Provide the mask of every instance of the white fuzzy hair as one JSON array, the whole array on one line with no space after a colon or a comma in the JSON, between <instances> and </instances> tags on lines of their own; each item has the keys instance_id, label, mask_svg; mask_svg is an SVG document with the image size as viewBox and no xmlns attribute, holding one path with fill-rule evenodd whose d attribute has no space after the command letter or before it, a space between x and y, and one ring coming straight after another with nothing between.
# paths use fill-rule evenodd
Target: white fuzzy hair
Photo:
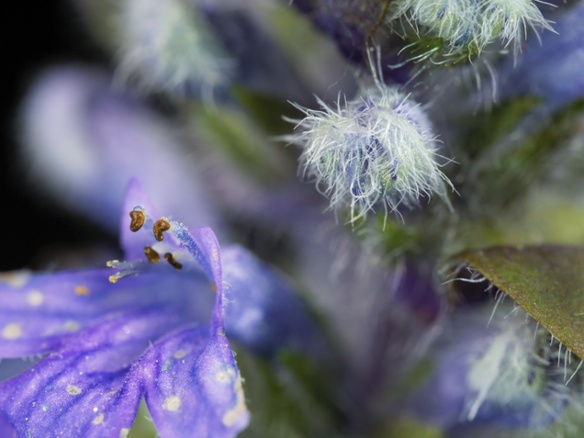
<instances>
[{"instance_id":1,"label":"white fuzzy hair","mask_svg":"<svg viewBox=\"0 0 584 438\"><path fill-rule=\"evenodd\" d=\"M549 22L543 16L535 3L546 3L536 0L441 0L437 1L419 0L403 0L398 2L394 8L393 16L407 20L412 27L419 33L427 32L430 36L444 39L447 44L446 53L457 53L461 47L472 47L478 54L489 44L497 39L501 41L505 47L512 46L516 54L519 50L521 43L526 37L529 29L533 30L536 35L539 30L553 30Z\"/></svg>"},{"instance_id":2,"label":"white fuzzy hair","mask_svg":"<svg viewBox=\"0 0 584 438\"><path fill-rule=\"evenodd\" d=\"M331 208L335 210L349 208L352 220L362 217L379 206L393 212L402 204L410 207L416 205L422 196L431 197L435 192L446 198L444 182L450 184L436 160L437 142L425 113L419 105L394 87L388 87L376 80L375 86L363 88L359 96L350 101L338 98L336 108L332 108L319 99L320 111L297 106L307 116L296 124L297 133L287 138L304 148L301 158L303 176L315 181L320 191L330 199Z\"/></svg>"},{"instance_id":3,"label":"white fuzzy hair","mask_svg":"<svg viewBox=\"0 0 584 438\"><path fill-rule=\"evenodd\" d=\"M141 86L148 89L163 90L181 94L190 86L199 86L204 94L210 93L214 87L225 82L232 64L218 43L214 38L208 24L197 12L195 6L181 0L126 0L120 5L120 30L122 43L118 76L123 80L128 78L136 79Z\"/></svg>"}]
</instances>

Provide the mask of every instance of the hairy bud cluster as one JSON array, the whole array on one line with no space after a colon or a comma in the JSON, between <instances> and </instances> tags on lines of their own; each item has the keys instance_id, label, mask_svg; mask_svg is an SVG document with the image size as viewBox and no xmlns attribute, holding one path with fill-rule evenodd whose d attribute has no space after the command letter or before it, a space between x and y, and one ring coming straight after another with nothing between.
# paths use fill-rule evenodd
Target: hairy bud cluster
<instances>
[{"instance_id":1,"label":"hairy bud cluster","mask_svg":"<svg viewBox=\"0 0 584 438\"><path fill-rule=\"evenodd\" d=\"M122 75L134 77L147 88L184 91L190 87L210 89L227 81L230 63L218 41L214 37L204 17L196 8L181 0L125 0L121 4L122 59L120 67Z\"/></svg>"},{"instance_id":2,"label":"hairy bud cluster","mask_svg":"<svg viewBox=\"0 0 584 438\"><path fill-rule=\"evenodd\" d=\"M418 31L427 32L429 36L441 38L445 40L451 52L456 52L465 47L472 52L480 53L486 45L497 39L501 40L505 46L513 44L516 52L528 29L536 31L544 29L552 30L533 0L441 0L437 1L417 0L401 0L395 8L395 16L404 18Z\"/></svg>"},{"instance_id":3,"label":"hairy bud cluster","mask_svg":"<svg viewBox=\"0 0 584 438\"><path fill-rule=\"evenodd\" d=\"M421 196L429 197L436 192L445 198L444 181L448 182L436 160L436 141L428 119L420 106L393 87L388 87L378 82L374 87L364 89L357 97L349 101L339 99L336 110L319 101L322 110L313 110L299 107L307 116L297 123L297 133L288 139L304 148L301 158L305 176L316 182L317 186L330 200L332 209L340 209L349 207L353 221L379 206L394 212L400 204L412 206L418 203Z\"/></svg>"}]
</instances>

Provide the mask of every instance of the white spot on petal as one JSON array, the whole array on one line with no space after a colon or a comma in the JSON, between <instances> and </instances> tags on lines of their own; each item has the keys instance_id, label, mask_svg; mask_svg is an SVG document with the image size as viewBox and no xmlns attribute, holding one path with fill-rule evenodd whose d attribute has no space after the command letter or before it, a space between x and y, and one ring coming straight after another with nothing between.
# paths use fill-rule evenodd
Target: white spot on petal
<instances>
[{"instance_id":1,"label":"white spot on petal","mask_svg":"<svg viewBox=\"0 0 584 438\"><path fill-rule=\"evenodd\" d=\"M181 401L180 397L176 396L171 396L167 398L166 398L164 402L162 407L163 409L168 411L175 412L179 410L181 406Z\"/></svg>"},{"instance_id":2,"label":"white spot on petal","mask_svg":"<svg viewBox=\"0 0 584 438\"><path fill-rule=\"evenodd\" d=\"M20 324L16 323L10 323L3 328L2 332L2 336L6 339L13 340L11 339L16 339L22 336L22 328Z\"/></svg>"},{"instance_id":3,"label":"white spot on petal","mask_svg":"<svg viewBox=\"0 0 584 438\"><path fill-rule=\"evenodd\" d=\"M242 385L242 380L239 375L234 385L234 389L236 396L236 402L235 406L226 412L222 418L222 422L226 427L230 427L234 425L247 411Z\"/></svg>"},{"instance_id":4,"label":"white spot on petal","mask_svg":"<svg viewBox=\"0 0 584 438\"><path fill-rule=\"evenodd\" d=\"M177 359L181 359L185 357L187 353L186 352L186 351L182 349L178 349L174 354L174 358Z\"/></svg>"},{"instance_id":5,"label":"white spot on petal","mask_svg":"<svg viewBox=\"0 0 584 438\"><path fill-rule=\"evenodd\" d=\"M93 419L92 422L93 425L98 425L103 424L104 420L104 415L105 414L101 413Z\"/></svg>"},{"instance_id":6,"label":"white spot on petal","mask_svg":"<svg viewBox=\"0 0 584 438\"><path fill-rule=\"evenodd\" d=\"M229 374L225 371L219 371L215 376L217 381L220 383L228 383L230 379L229 378Z\"/></svg>"},{"instance_id":7,"label":"white spot on petal","mask_svg":"<svg viewBox=\"0 0 584 438\"><path fill-rule=\"evenodd\" d=\"M40 306L44 301L44 295L40 292L36 290L33 290L28 293L26 297L26 300L29 305L35 307Z\"/></svg>"},{"instance_id":8,"label":"white spot on petal","mask_svg":"<svg viewBox=\"0 0 584 438\"><path fill-rule=\"evenodd\" d=\"M78 330L80 327L78 323L74 321L68 321L63 325L64 329L70 332L74 332Z\"/></svg>"},{"instance_id":9,"label":"white spot on petal","mask_svg":"<svg viewBox=\"0 0 584 438\"><path fill-rule=\"evenodd\" d=\"M73 385L67 385L66 390L70 395L74 395L75 396L81 394L82 391L80 387Z\"/></svg>"}]
</instances>

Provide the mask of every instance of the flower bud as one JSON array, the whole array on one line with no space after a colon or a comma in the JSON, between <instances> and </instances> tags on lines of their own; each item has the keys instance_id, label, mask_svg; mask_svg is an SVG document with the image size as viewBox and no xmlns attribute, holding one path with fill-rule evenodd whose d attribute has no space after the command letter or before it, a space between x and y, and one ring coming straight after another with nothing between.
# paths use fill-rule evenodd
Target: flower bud
<instances>
[{"instance_id":1,"label":"flower bud","mask_svg":"<svg viewBox=\"0 0 584 438\"><path fill-rule=\"evenodd\" d=\"M463 51L473 54L479 53L490 43L498 39L506 46L513 44L514 50L518 51L521 41L525 39L527 30L531 29L535 31L544 29L551 30L551 26L538 9L534 1L530 0L448 0L434 1L406 0L398 3L394 15L404 17L416 31L421 33L426 32L430 38L441 38L446 42L445 52L451 54Z\"/></svg>"},{"instance_id":2,"label":"flower bud","mask_svg":"<svg viewBox=\"0 0 584 438\"><path fill-rule=\"evenodd\" d=\"M122 48L121 75L134 76L143 85L149 88L186 90L199 87L204 90L222 84L227 80L230 64L220 44L214 37L208 23L200 13L186 2L181 0L123 0L121 4L121 28Z\"/></svg>"},{"instance_id":3,"label":"flower bud","mask_svg":"<svg viewBox=\"0 0 584 438\"><path fill-rule=\"evenodd\" d=\"M380 206L393 212L402 204L410 207L418 203L420 197L437 193L445 199L444 181L450 184L436 160L436 141L428 119L420 105L393 87L385 86L378 82L374 87L364 89L357 97L349 101L338 99L336 110L318 99L322 110L312 110L298 107L307 115L296 127L300 132L288 138L304 149L301 158L304 175L316 182L317 186L330 200L331 208L338 209L349 207L353 221Z\"/></svg>"}]
</instances>

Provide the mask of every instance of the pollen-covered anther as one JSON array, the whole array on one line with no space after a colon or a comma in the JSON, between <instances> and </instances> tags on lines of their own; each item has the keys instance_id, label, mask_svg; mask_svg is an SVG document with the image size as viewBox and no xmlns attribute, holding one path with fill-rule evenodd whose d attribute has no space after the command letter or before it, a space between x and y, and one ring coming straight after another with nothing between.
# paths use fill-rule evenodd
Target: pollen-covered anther
<instances>
[{"instance_id":1,"label":"pollen-covered anther","mask_svg":"<svg viewBox=\"0 0 584 438\"><path fill-rule=\"evenodd\" d=\"M144 246L144 253L147 259L150 263L158 263L160 260L160 256L158 252L151 247L150 246L146 246L145 248Z\"/></svg>"},{"instance_id":2,"label":"pollen-covered anther","mask_svg":"<svg viewBox=\"0 0 584 438\"><path fill-rule=\"evenodd\" d=\"M177 261L176 260L173 255L172 253L168 253L168 252L164 254L164 256L165 260L173 267L178 270L182 269L182 264Z\"/></svg>"},{"instance_id":3,"label":"pollen-covered anther","mask_svg":"<svg viewBox=\"0 0 584 438\"><path fill-rule=\"evenodd\" d=\"M161 241L164 239L163 234L165 232L169 230L171 226L171 225L168 219L164 217L162 217L154 223L153 229L153 233L155 238L157 241Z\"/></svg>"},{"instance_id":4,"label":"pollen-covered anther","mask_svg":"<svg viewBox=\"0 0 584 438\"><path fill-rule=\"evenodd\" d=\"M132 210L129 214L131 219L130 228L131 232L136 232L140 230L143 226L145 222L146 218L144 211L140 210Z\"/></svg>"}]
</instances>

